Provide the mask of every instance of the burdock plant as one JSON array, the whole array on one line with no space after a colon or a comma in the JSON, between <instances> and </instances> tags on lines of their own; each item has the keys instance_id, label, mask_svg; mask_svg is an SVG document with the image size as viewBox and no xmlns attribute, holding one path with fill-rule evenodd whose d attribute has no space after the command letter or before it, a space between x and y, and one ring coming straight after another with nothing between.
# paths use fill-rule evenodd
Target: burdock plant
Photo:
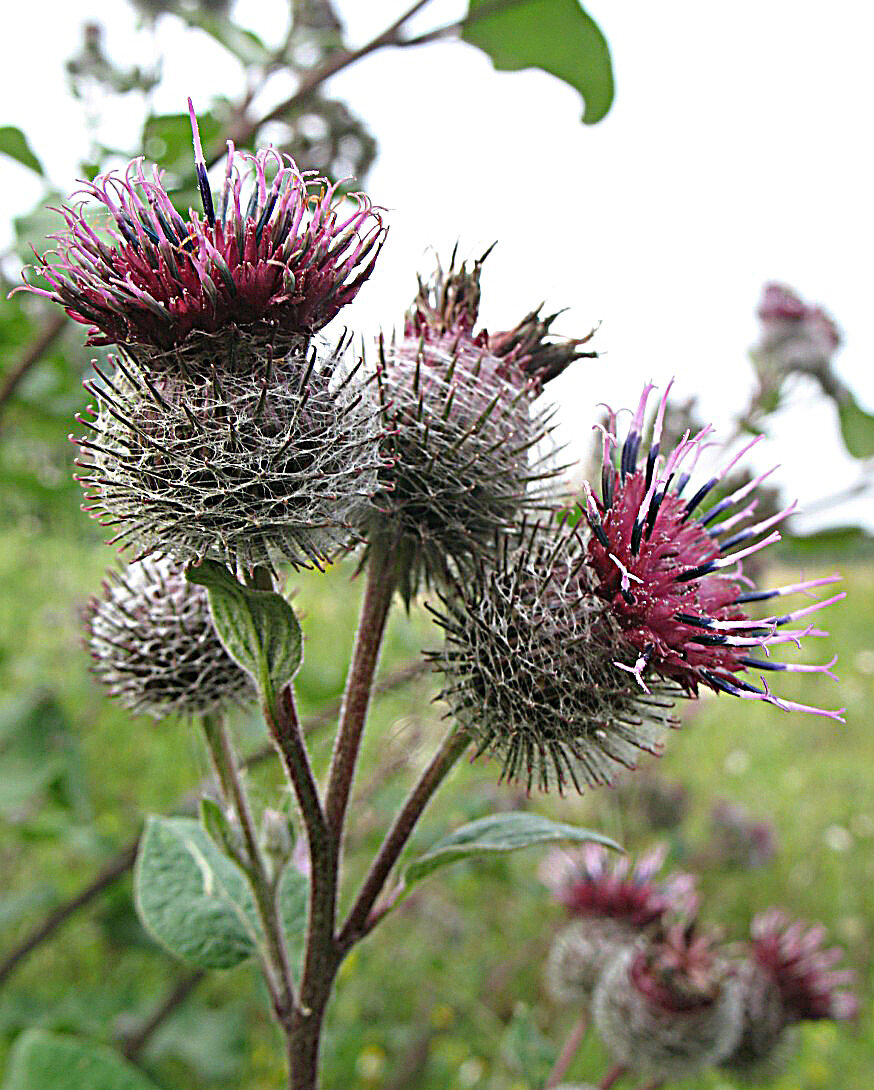
<instances>
[{"instance_id":1,"label":"burdock plant","mask_svg":"<svg viewBox=\"0 0 874 1090\"><path fill-rule=\"evenodd\" d=\"M384 232L381 214L362 193L350 198L271 149L241 157L230 147L216 199L191 113L202 211L177 211L158 172L137 161L84 187L103 209L102 220L80 204L61 208L66 225L36 269L46 287L31 285L89 328L89 343L114 346L114 357L89 385L97 407L81 416L80 463L90 509L141 562L112 577L88 613L88 639L98 678L134 711L177 712L202 723L222 803L205 803L200 820L151 818L142 841L136 874L136 900L145 927L172 953L201 968L227 968L256 957L287 1046L291 1090L315 1090L324 1017L339 968L351 950L384 920L414 883L460 857L560 839L608 843L604 837L525 812L493 814L453 832L397 874L397 863L430 799L464 752L496 758L505 777L545 791L605 784L643 752L659 753L677 700L707 688L782 708L810 711L746 677L792 668L771 657L772 648L820 634L806 619L834 598L780 615L750 617L747 604L831 583L818 579L759 593L746 587L738 563L773 540L782 516L752 523L754 482L705 506L724 475L719 472L687 499L683 491L707 435L686 436L664 456L658 446L666 401L661 402L645 467L639 467L646 393L620 453L615 423L605 432L601 497L562 515L542 388L582 355L588 337L562 339L551 332L557 317L534 310L509 330L493 333L478 325L482 260L441 269L421 287L399 336L384 340L367 364L348 360L348 334L323 342L318 332L353 299L373 270ZM446 644L431 659L443 673L449 730L394 817L357 890L347 897L340 880L350 796L385 626L397 591L410 607L419 590L432 587ZM606 993L594 1003L622 1058L651 1030L650 1070L671 1073L725 1054L741 1020L721 959L693 932L668 928L642 948L621 943ZM366 585L329 767L323 784L316 777L298 719L293 681L302 661L302 628L276 583L280 567L322 564L358 546ZM291 788L306 841L306 867L291 864L292 835L279 806L267 809L260 833L223 712L250 696L257 700ZM600 852L560 892L582 921L600 913L642 930L665 924L672 898L652 883L655 861L610 869ZM697 1026L695 1057L663 1064L678 1016Z\"/></svg>"}]
</instances>

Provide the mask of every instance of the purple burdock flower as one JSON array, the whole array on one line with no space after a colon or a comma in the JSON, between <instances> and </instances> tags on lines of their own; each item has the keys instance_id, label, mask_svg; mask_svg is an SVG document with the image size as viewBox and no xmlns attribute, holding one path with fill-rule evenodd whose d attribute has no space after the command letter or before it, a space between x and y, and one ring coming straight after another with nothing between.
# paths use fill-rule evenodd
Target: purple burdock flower
<instances>
[{"instance_id":1,"label":"purple burdock flower","mask_svg":"<svg viewBox=\"0 0 874 1090\"><path fill-rule=\"evenodd\" d=\"M774 981L779 989L787 1023L820 1019L847 1020L856 1017L859 1007L858 998L844 987L856 979L852 969L837 970L833 967L845 956L841 947L823 948L828 931L821 925L808 926L801 921L794 920L780 909L773 908L755 917L751 927L751 957Z\"/></svg>"},{"instance_id":2,"label":"purple burdock flower","mask_svg":"<svg viewBox=\"0 0 874 1090\"><path fill-rule=\"evenodd\" d=\"M844 592L783 614L754 619L745 611L748 604L812 590L838 581L837 575L759 591L742 574L741 561L781 538L775 527L795 509L795 503L764 520L752 521L756 506L754 490L773 470L761 474L706 508L704 502L746 452L762 438L757 436L686 499L684 494L701 451L709 444L710 426L692 436L687 432L674 449L662 455L659 445L670 383L656 413L651 444L643 469L638 467L646 406L653 387L646 385L620 451L615 412L610 411L608 428L603 429L603 468L600 500L588 489L584 510L593 533L588 544L588 561L597 581L597 594L607 603L626 642L626 651L615 666L633 676L644 692L653 677L673 680L691 697L703 686L744 699L770 703L783 710L797 710L840 720L841 712L812 707L776 696L762 676L767 672L830 673L836 659L822 665L790 664L771 659L771 648L827 635L806 619L845 596ZM740 676L751 671L761 676L761 687Z\"/></svg>"},{"instance_id":3,"label":"purple burdock flower","mask_svg":"<svg viewBox=\"0 0 874 1090\"><path fill-rule=\"evenodd\" d=\"M640 753L661 754L665 729L678 725L670 712L680 691L675 684L656 679L646 692L614 664L623 649L622 635L603 600L595 593L584 542L578 528L523 524L515 534L502 537L496 550L438 592L442 607L431 611L446 635L444 649L432 656L446 677L442 694L452 714L475 741L477 754L495 755L502 763L502 778L544 790L613 783L619 769L636 767Z\"/></svg>"},{"instance_id":4,"label":"purple burdock flower","mask_svg":"<svg viewBox=\"0 0 874 1090\"><path fill-rule=\"evenodd\" d=\"M695 929L694 925L676 925L648 940L620 951L605 969L595 991L593 1010L596 1029L615 1060L631 1069L665 1080L684 1077L719 1061L733 1049L740 1032L740 1000L727 963L722 957L711 938Z\"/></svg>"},{"instance_id":5,"label":"purple burdock flower","mask_svg":"<svg viewBox=\"0 0 874 1090\"><path fill-rule=\"evenodd\" d=\"M698 902L693 875L676 873L656 882L655 878L664 861L666 850L662 845L640 857L633 867L627 856L609 858L606 850L596 845L588 845L577 852L557 850L548 856L541 869L541 878L575 920L557 934L549 953L546 966L546 986L554 1000L564 1003L588 1002L603 969L620 950L637 941L645 930L668 920L695 916Z\"/></svg>"},{"instance_id":6,"label":"purple burdock flower","mask_svg":"<svg viewBox=\"0 0 874 1090\"><path fill-rule=\"evenodd\" d=\"M408 600L422 582L438 581L493 549L495 534L508 528L523 511L544 506L548 482L558 474L545 440L551 429L552 410L533 405L543 386L578 358L597 354L580 350L589 337L572 340L554 339L549 332L556 315L541 317L539 310L529 313L513 330L492 335L477 327L482 259L455 267L455 254L447 271L439 266L431 282L422 283L399 338L380 342L378 370L385 415L395 433L389 451L395 465L381 474L383 489L376 499L368 531L371 537L392 540L399 556L399 586Z\"/></svg>"},{"instance_id":7,"label":"purple burdock flower","mask_svg":"<svg viewBox=\"0 0 874 1090\"><path fill-rule=\"evenodd\" d=\"M796 1023L807 1020L844 1020L854 1018L858 1012L858 999L844 988L856 978L853 970L835 970L834 965L843 958L844 951L837 947L824 949L825 929L795 921L779 909L771 909L754 918L751 928L751 942L748 955L737 967L736 974L742 1002L743 1023L740 1037L733 1051L724 1059L722 1066L734 1074L750 1078L771 1076L779 1072L797 1047L797 1036L791 1029Z\"/></svg>"},{"instance_id":8,"label":"purple burdock flower","mask_svg":"<svg viewBox=\"0 0 874 1090\"><path fill-rule=\"evenodd\" d=\"M223 188L216 204L208 179L193 109L189 100L203 216L191 210L186 219L175 209L156 166L148 175L141 157L132 161L122 175L113 171L83 184L82 193L106 207L110 224L98 227L85 215L85 202L60 208L68 227L54 236L58 248L39 258L38 272L49 287L26 287L62 305L71 317L89 327L89 345L122 345L135 360L152 368L209 366L234 356L237 331L242 331L247 350L253 339L270 345L276 358L329 322L356 294L373 269L385 232L378 212L364 193L353 194L354 210L344 213L338 188L312 172L300 172L292 160L271 148L239 156L229 141ZM243 162L249 162L249 193L244 193Z\"/></svg>"}]
</instances>

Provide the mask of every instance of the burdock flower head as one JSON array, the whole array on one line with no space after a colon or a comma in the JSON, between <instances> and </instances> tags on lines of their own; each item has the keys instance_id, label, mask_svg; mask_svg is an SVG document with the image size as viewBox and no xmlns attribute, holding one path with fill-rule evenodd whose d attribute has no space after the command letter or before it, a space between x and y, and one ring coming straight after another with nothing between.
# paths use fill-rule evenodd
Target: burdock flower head
<instances>
[{"instance_id":1,"label":"burdock flower head","mask_svg":"<svg viewBox=\"0 0 874 1090\"><path fill-rule=\"evenodd\" d=\"M270 148L253 155L238 155L230 141L220 199L214 202L191 104L189 99L203 215L191 210L185 219L174 207L157 166L147 173L141 158L132 161L123 174L112 172L85 183L81 192L103 205L110 216L106 227L85 215L85 202L61 207L67 229L53 236L58 248L39 258L38 272L49 288L28 287L62 305L71 317L89 327L89 345L122 345L133 358L154 371L168 368L194 372L236 361L244 368L254 345L269 345L277 358L331 320L356 294L373 269L384 234L379 214L365 194L353 194L354 210L344 213L336 186L310 172L301 172L291 159ZM244 186L242 164L248 161L249 182Z\"/></svg>"},{"instance_id":2,"label":"burdock flower head","mask_svg":"<svg viewBox=\"0 0 874 1090\"><path fill-rule=\"evenodd\" d=\"M822 665L788 664L771 659L771 648L826 635L806 618L846 596L842 593L789 612L752 619L746 611L748 604L812 590L839 580L837 575L759 591L741 574L741 560L780 539L776 526L794 510L795 504L762 521L753 521L756 504L753 492L772 470L757 476L706 508L705 500L760 437L754 439L687 498L683 497L700 453L709 444L710 426L690 437L688 431L674 449L662 455L659 444L670 383L657 412L645 467L638 466L647 400L653 386L646 386L620 450L615 413L604 430L601 498L596 498L588 487L585 510L592 532L587 553L598 596L607 604L626 644L615 665L633 677L644 693L655 678L673 680L689 695L697 695L700 685L744 699L770 703L783 710L797 710L839 719L842 712L813 708L773 694L763 673L785 671L830 673L835 660ZM761 686L745 679L749 671L760 674Z\"/></svg>"},{"instance_id":3,"label":"burdock flower head","mask_svg":"<svg viewBox=\"0 0 874 1090\"><path fill-rule=\"evenodd\" d=\"M439 266L431 281L423 283L405 321L403 336L379 345L379 375L385 414L395 433L391 448L394 466L380 475L383 487L370 520L370 535L392 539L401 557L401 590L409 598L421 582L442 581L447 572L469 564L493 545L496 532L508 529L523 510L543 505L547 482L558 473L543 442L550 430L551 411L532 406L543 386L578 358L597 354L580 350L591 335L577 340L554 339L549 332L555 317L532 311L512 330L495 334L477 328L481 268L486 255L469 265L456 266L454 253L448 271Z\"/></svg>"},{"instance_id":4,"label":"burdock flower head","mask_svg":"<svg viewBox=\"0 0 874 1090\"><path fill-rule=\"evenodd\" d=\"M542 789L612 783L618 769L635 767L640 751L659 754L665 728L676 725L670 710L679 691L673 683L657 680L644 692L629 675L615 668L625 642L607 604L594 592L595 584L588 569L584 542L577 530L559 528L548 531L523 525L516 534L503 537L494 557L480 560L476 567L439 594L443 609L432 611L445 633L445 647L433 657L447 678L442 694L455 718L474 738L478 751L501 759L504 778Z\"/></svg>"},{"instance_id":5,"label":"burdock flower head","mask_svg":"<svg viewBox=\"0 0 874 1090\"><path fill-rule=\"evenodd\" d=\"M760 341L755 352L768 354L779 364L782 371L797 370L816 371L829 366L832 357L841 343L840 333L834 321L822 307L805 303L794 290L783 284L773 282L765 285L757 312L761 325Z\"/></svg>"},{"instance_id":6,"label":"burdock flower head","mask_svg":"<svg viewBox=\"0 0 874 1090\"><path fill-rule=\"evenodd\" d=\"M556 1002L588 1002L604 968L620 950L637 941L646 929L670 919L693 917L698 907L694 876L676 873L655 881L667 852L662 845L640 857L633 867L627 855L611 859L605 849L597 845L587 845L579 851L556 850L548 856L541 870L541 877L556 898L575 919L557 934L546 961L546 987Z\"/></svg>"},{"instance_id":7,"label":"burdock flower head","mask_svg":"<svg viewBox=\"0 0 874 1090\"><path fill-rule=\"evenodd\" d=\"M386 460L381 452L379 409L364 387L360 367L347 366L345 334L333 348L314 334L355 294L372 269L384 231L366 196L356 195L356 210L343 219L332 186L327 189L270 149L251 157L251 194L244 196L238 159L230 146L221 201L214 205L192 111L197 173L205 213L183 220L174 209L156 170L149 181L137 159L122 178L108 174L89 187L110 211L114 226L101 236L78 209L65 208L68 232L58 235L59 259L41 266L53 289L45 294L63 304L75 319L92 324L91 343L116 343L121 347L111 374L94 365L99 380L85 384L98 403L77 419L88 432L78 439L86 510L114 532L110 540L143 555L155 552L194 562L208 557L238 569L281 563L318 566L350 543Z\"/></svg>"},{"instance_id":8,"label":"burdock flower head","mask_svg":"<svg viewBox=\"0 0 874 1090\"><path fill-rule=\"evenodd\" d=\"M213 713L254 697L250 677L229 657L214 630L205 588L188 583L181 567L167 559L146 560L108 574L101 596L92 598L86 612L87 644L93 659L92 671L99 681L130 710L160 719L172 714L191 716Z\"/></svg>"},{"instance_id":9,"label":"burdock flower head","mask_svg":"<svg viewBox=\"0 0 874 1090\"><path fill-rule=\"evenodd\" d=\"M778 1073L796 1046L795 1035L789 1030L800 1021L825 1019L842 1020L854 1018L858 1011L858 999L844 987L856 978L852 970L838 970L833 967L844 956L840 947L822 948L826 933L822 926L808 927L799 921L793 921L780 909L772 909L754 918L751 929L751 943L748 956L739 964L736 975L742 1003L743 1024L739 1041L721 1065L736 1075L751 1078Z\"/></svg>"},{"instance_id":10,"label":"burdock flower head","mask_svg":"<svg viewBox=\"0 0 874 1090\"><path fill-rule=\"evenodd\" d=\"M660 1079L680 1078L719 1061L735 1046L740 1030L740 1000L726 961L721 957L712 939L689 925L675 925L650 940L620 952L603 972L594 996L593 1013L598 1033L617 1062Z\"/></svg>"}]
</instances>

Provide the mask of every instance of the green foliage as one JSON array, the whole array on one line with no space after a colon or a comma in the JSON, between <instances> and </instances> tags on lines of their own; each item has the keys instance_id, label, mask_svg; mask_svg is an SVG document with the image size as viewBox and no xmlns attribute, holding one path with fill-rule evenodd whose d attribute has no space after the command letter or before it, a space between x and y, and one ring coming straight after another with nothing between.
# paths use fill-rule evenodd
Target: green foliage
<instances>
[{"instance_id":1,"label":"green foliage","mask_svg":"<svg viewBox=\"0 0 874 1090\"><path fill-rule=\"evenodd\" d=\"M202 564L188 567L187 574L188 581L206 586L216 630L229 655L252 676L265 703L272 708L280 691L296 674L302 662L302 635L299 623L292 608L282 596L274 592L242 586L224 566L206 559Z\"/></svg>"},{"instance_id":2,"label":"green foliage","mask_svg":"<svg viewBox=\"0 0 874 1090\"><path fill-rule=\"evenodd\" d=\"M109 1090L158 1090L154 1084L112 1050L97 1044L51 1033L33 1028L20 1036L12 1052L2 1090Z\"/></svg>"},{"instance_id":3,"label":"green foliage","mask_svg":"<svg viewBox=\"0 0 874 1090\"><path fill-rule=\"evenodd\" d=\"M842 436L848 452L856 458L874 458L874 415L863 410L849 391L846 391L844 399L839 406L839 418Z\"/></svg>"},{"instance_id":4,"label":"green foliage","mask_svg":"<svg viewBox=\"0 0 874 1090\"><path fill-rule=\"evenodd\" d=\"M0 126L0 153L11 158L40 175L44 175L44 169L40 161L32 150L24 133L15 126Z\"/></svg>"},{"instance_id":5,"label":"green foliage","mask_svg":"<svg viewBox=\"0 0 874 1090\"><path fill-rule=\"evenodd\" d=\"M253 957L263 939L254 898L243 871L223 853L195 819L149 817L139 851L135 875L136 904L141 921L152 936L173 955L201 969L230 969ZM306 879L292 868L286 868L279 882L278 895L283 923L293 955L300 950L306 916Z\"/></svg>"},{"instance_id":6,"label":"green foliage","mask_svg":"<svg viewBox=\"0 0 874 1090\"><path fill-rule=\"evenodd\" d=\"M537 67L555 76L579 91L585 102L584 124L593 124L603 119L609 111L614 95L613 73L608 44L598 26L575 0L526 0L495 6L492 0L470 0L467 25L462 30L462 39L486 52L497 69L512 70Z\"/></svg>"},{"instance_id":7,"label":"green foliage","mask_svg":"<svg viewBox=\"0 0 874 1090\"><path fill-rule=\"evenodd\" d=\"M599 843L618 851L623 850L613 840L595 832L550 820L540 815L526 812L509 812L489 815L465 825L442 839L406 868L404 875L405 886L409 888L438 869L463 860L479 856L505 853L536 845L563 841Z\"/></svg>"}]
</instances>

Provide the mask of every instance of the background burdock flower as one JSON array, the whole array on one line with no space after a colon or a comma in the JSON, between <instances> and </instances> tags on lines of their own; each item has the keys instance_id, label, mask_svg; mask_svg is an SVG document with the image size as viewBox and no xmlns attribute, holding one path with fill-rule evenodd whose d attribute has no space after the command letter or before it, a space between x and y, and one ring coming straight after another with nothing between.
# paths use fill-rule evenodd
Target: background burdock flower
<instances>
[{"instance_id":1,"label":"background burdock flower","mask_svg":"<svg viewBox=\"0 0 874 1090\"><path fill-rule=\"evenodd\" d=\"M693 925L676 925L651 940L620 952L605 970L594 993L593 1012L596 1028L617 1063L662 1079L679 1078L716 1063L733 1049L740 1031L740 1000L727 963L721 958L711 938L697 931Z\"/></svg>"},{"instance_id":2,"label":"background burdock flower","mask_svg":"<svg viewBox=\"0 0 874 1090\"><path fill-rule=\"evenodd\" d=\"M736 974L742 1002L743 1023L739 1042L721 1065L734 1074L748 1078L777 1074L797 1046L797 1038L792 1032L793 1024L806 1020L842 1020L854 1018L858 1012L858 999L844 987L856 978L852 969L836 970L833 966L845 956L840 947L823 948L826 932L822 926L810 926L792 919L780 909L771 909L753 918L751 929L751 942L748 956L739 964Z\"/></svg>"},{"instance_id":3,"label":"background burdock flower","mask_svg":"<svg viewBox=\"0 0 874 1090\"><path fill-rule=\"evenodd\" d=\"M710 812L711 835L704 852L715 864L747 868L759 867L771 863L777 852L776 834L773 824L767 820L755 820L744 807L723 798L715 803Z\"/></svg>"},{"instance_id":4,"label":"background burdock flower","mask_svg":"<svg viewBox=\"0 0 874 1090\"><path fill-rule=\"evenodd\" d=\"M784 710L797 710L839 719L842 711L817 709L775 696L763 678L761 688L737 675L747 672L789 671L830 673L835 660L823 665L786 664L770 658L771 647L827 635L807 622L803 628L785 628L846 596L842 593L784 614L753 619L746 613L746 604L809 590L838 581L837 575L761 591L746 588L750 581L742 576L740 561L781 538L775 527L794 510L795 504L763 520L751 523L757 500L748 498L770 472L761 474L702 511L703 501L760 437L756 437L687 499L682 498L698 457L710 434L709 425L690 438L688 432L666 456L659 453L663 421L671 382L662 399L654 423L651 444L644 469L637 468L647 401L654 387L646 385L615 465L613 451L620 449L614 412L603 432L602 490L598 500L587 486L585 513L592 530L587 553L599 596L607 603L627 645L615 663L647 691L652 677L674 680L690 695L697 695L700 684L745 699L769 702ZM767 657L755 658L750 653L760 647Z\"/></svg>"},{"instance_id":5,"label":"background burdock flower","mask_svg":"<svg viewBox=\"0 0 874 1090\"><path fill-rule=\"evenodd\" d=\"M760 341L755 351L772 354L784 371L805 370L814 372L830 365L831 358L841 343L840 333L834 321L822 307L805 303L794 290L783 284L772 282L765 285L757 312L761 325Z\"/></svg>"},{"instance_id":6,"label":"background burdock flower","mask_svg":"<svg viewBox=\"0 0 874 1090\"><path fill-rule=\"evenodd\" d=\"M359 381L361 369L344 365L344 339L331 349L301 340L299 346L274 364L269 356L248 374L214 371L210 377L187 378L167 373L151 377L135 364L118 357L114 376L99 372L100 382L86 385L100 405L77 417L88 433L77 440L81 450L79 479L86 491L85 510L116 532L109 542L146 554L159 551L189 562L209 557L239 570L286 561L295 566L320 564L351 541L360 510L377 488L377 470L381 465L378 410Z\"/></svg>"},{"instance_id":7,"label":"background burdock flower","mask_svg":"<svg viewBox=\"0 0 874 1090\"><path fill-rule=\"evenodd\" d=\"M620 950L637 941L645 930L668 919L689 918L695 914L698 904L694 876L677 873L655 881L667 851L662 845L640 857L633 867L628 857L609 858L606 850L597 845L588 845L578 851L555 850L548 856L541 868L541 878L556 898L576 919L557 934L547 958L546 981L548 992L557 1002L588 1002L604 968Z\"/></svg>"},{"instance_id":8,"label":"background burdock flower","mask_svg":"<svg viewBox=\"0 0 874 1090\"><path fill-rule=\"evenodd\" d=\"M646 693L612 664L621 652L622 638L603 600L594 593L583 545L576 532L561 529L540 533L536 525L502 539L494 558L483 560L440 595L443 610L431 609L445 633L445 647L432 657L447 678L442 694L456 720L474 737L478 754L489 753L503 761L502 778L545 789L611 783L619 767L634 768L640 751L659 754L665 728L676 725L670 714L678 689L670 683L655 682Z\"/></svg>"},{"instance_id":9,"label":"background burdock flower","mask_svg":"<svg viewBox=\"0 0 874 1090\"><path fill-rule=\"evenodd\" d=\"M130 710L160 719L172 714L191 716L213 713L255 697L250 677L228 655L214 630L205 588L188 583L181 567L167 558L159 560L146 560L107 574L101 597L92 598L86 610L87 643L93 659L92 672L101 683Z\"/></svg>"},{"instance_id":10,"label":"background burdock flower","mask_svg":"<svg viewBox=\"0 0 874 1090\"><path fill-rule=\"evenodd\" d=\"M370 536L392 540L399 556L399 587L408 600L422 582L443 581L447 574L492 548L496 531L507 529L522 510L542 506L551 479L559 474L546 440L553 411L532 406L543 385L580 357L598 355L580 350L589 337L573 340L551 338L550 329L556 315L542 317L539 310L530 313L512 330L491 335L485 329L475 333L479 306L482 259L456 267L454 254L448 270L439 267L429 283L419 282L419 291L405 322L402 338L379 342L379 379L385 415L395 433L390 446L394 466L380 475L383 486L370 520Z\"/></svg>"},{"instance_id":11,"label":"background burdock flower","mask_svg":"<svg viewBox=\"0 0 874 1090\"><path fill-rule=\"evenodd\" d=\"M779 989L787 1023L822 1019L845 1020L854 1018L858 1012L858 998L844 987L855 980L855 972L850 969L837 970L833 967L845 956L841 947L823 948L827 933L822 925L809 926L790 917L780 909L773 908L755 917L751 927L751 954L756 963L774 980Z\"/></svg>"},{"instance_id":12,"label":"background burdock flower","mask_svg":"<svg viewBox=\"0 0 874 1090\"><path fill-rule=\"evenodd\" d=\"M269 148L252 155L238 155L229 141L224 183L216 208L208 179L193 112L189 99L203 217L191 210L185 219L176 211L156 166L148 178L141 159L132 160L124 174L110 173L83 184L82 192L106 207L111 225L104 226L86 216L84 203L60 208L68 227L54 236L58 248L39 258L38 270L49 289L28 285L28 289L58 302L76 320L90 327L88 344L118 344L152 370L168 368L196 371L214 366L246 368L253 344L271 345L277 359L299 340L321 328L352 300L373 269L385 232L378 212L364 193L352 194L353 209L345 214L336 187L312 172L300 172L292 160ZM244 188L240 161L249 163L250 182Z\"/></svg>"}]
</instances>

